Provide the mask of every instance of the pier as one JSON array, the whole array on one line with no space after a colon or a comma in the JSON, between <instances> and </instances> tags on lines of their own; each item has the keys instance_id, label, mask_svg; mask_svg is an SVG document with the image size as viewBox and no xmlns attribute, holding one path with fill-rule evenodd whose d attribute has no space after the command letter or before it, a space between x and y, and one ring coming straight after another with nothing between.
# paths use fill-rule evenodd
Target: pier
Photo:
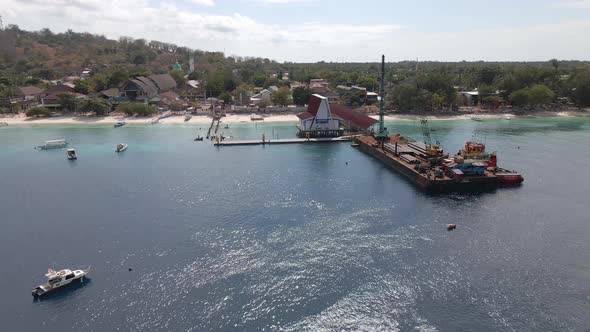
<instances>
[{"instance_id":1,"label":"pier","mask_svg":"<svg viewBox=\"0 0 590 332\"><path fill-rule=\"evenodd\" d=\"M323 143L334 143L347 142L352 141L352 137L348 136L347 137L325 138L304 138L282 139L273 139L265 140L267 139L257 140L248 140L220 141L213 144L216 146L241 146L264 145L293 144L300 144Z\"/></svg>"}]
</instances>

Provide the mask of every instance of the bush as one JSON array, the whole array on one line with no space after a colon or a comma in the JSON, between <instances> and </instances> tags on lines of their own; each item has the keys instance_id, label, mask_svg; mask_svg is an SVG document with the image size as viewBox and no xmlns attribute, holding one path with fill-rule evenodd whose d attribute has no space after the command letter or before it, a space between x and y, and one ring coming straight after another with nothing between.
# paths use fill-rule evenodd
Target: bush
<instances>
[{"instance_id":1,"label":"bush","mask_svg":"<svg viewBox=\"0 0 590 332\"><path fill-rule=\"evenodd\" d=\"M107 102L105 101L100 99L94 98L95 99L90 99L83 102L80 108L83 112L92 112L96 114L97 116L101 116L107 114L112 106Z\"/></svg>"},{"instance_id":2,"label":"bush","mask_svg":"<svg viewBox=\"0 0 590 332\"><path fill-rule=\"evenodd\" d=\"M537 105L548 104L554 101L555 97L555 93L545 85L535 85L529 88L525 88L515 91L511 94L509 98L513 105L521 106L524 105Z\"/></svg>"},{"instance_id":3,"label":"bush","mask_svg":"<svg viewBox=\"0 0 590 332\"><path fill-rule=\"evenodd\" d=\"M26 113L25 113L27 117L32 117L47 116L51 116L52 114L50 110L44 107L34 107L26 111Z\"/></svg>"},{"instance_id":4,"label":"bush","mask_svg":"<svg viewBox=\"0 0 590 332\"><path fill-rule=\"evenodd\" d=\"M121 104L117 107L117 111L126 114L127 116L131 116L135 115L140 116L147 116L151 115L155 113L155 109L152 106L144 104L138 104L129 103L125 104Z\"/></svg>"}]
</instances>

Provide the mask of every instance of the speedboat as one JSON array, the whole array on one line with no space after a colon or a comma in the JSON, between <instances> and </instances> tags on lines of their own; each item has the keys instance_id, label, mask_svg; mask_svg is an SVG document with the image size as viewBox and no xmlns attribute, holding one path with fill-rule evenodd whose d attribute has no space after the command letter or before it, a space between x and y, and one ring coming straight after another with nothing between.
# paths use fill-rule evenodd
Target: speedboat
<instances>
[{"instance_id":1,"label":"speedboat","mask_svg":"<svg viewBox=\"0 0 590 332\"><path fill-rule=\"evenodd\" d=\"M120 143L116 145L116 151L117 153L125 151L127 149L128 145L123 143Z\"/></svg>"},{"instance_id":2,"label":"speedboat","mask_svg":"<svg viewBox=\"0 0 590 332\"><path fill-rule=\"evenodd\" d=\"M114 126L115 128L117 127L121 127L127 124L126 123L125 121L121 121L117 122Z\"/></svg>"},{"instance_id":3,"label":"speedboat","mask_svg":"<svg viewBox=\"0 0 590 332\"><path fill-rule=\"evenodd\" d=\"M45 143L44 144L37 147L38 148L42 150L55 149L59 148L63 148L67 146L68 144L65 139L61 139L57 140L53 140L45 141Z\"/></svg>"},{"instance_id":4,"label":"speedboat","mask_svg":"<svg viewBox=\"0 0 590 332\"><path fill-rule=\"evenodd\" d=\"M187 122L191 120L192 116L193 115L188 114L186 116L185 114L184 121L185 122Z\"/></svg>"},{"instance_id":5,"label":"speedboat","mask_svg":"<svg viewBox=\"0 0 590 332\"><path fill-rule=\"evenodd\" d=\"M90 271L90 266L86 269L72 270L68 269L64 269L59 271L55 271L49 268L48 271L45 275L48 279L47 283L36 287L32 291L32 295L35 297L39 297L47 293L55 290L70 284L76 281L79 282L83 282L85 277L87 276Z\"/></svg>"},{"instance_id":6,"label":"speedboat","mask_svg":"<svg viewBox=\"0 0 590 332\"><path fill-rule=\"evenodd\" d=\"M76 149L68 149L66 153L67 158L70 160L77 160L77 154L75 150Z\"/></svg>"}]
</instances>

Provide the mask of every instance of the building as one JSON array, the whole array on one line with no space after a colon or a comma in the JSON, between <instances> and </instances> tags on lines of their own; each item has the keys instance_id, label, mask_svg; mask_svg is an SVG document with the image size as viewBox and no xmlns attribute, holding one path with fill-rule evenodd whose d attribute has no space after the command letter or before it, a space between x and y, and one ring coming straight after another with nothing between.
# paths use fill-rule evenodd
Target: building
<instances>
[{"instance_id":1,"label":"building","mask_svg":"<svg viewBox=\"0 0 590 332\"><path fill-rule=\"evenodd\" d=\"M270 104L271 100L272 92L266 89L263 89L262 91L250 97L250 100L251 104L258 105L263 101L265 101L265 103Z\"/></svg>"},{"instance_id":2,"label":"building","mask_svg":"<svg viewBox=\"0 0 590 332\"><path fill-rule=\"evenodd\" d=\"M121 95L131 101L142 102L146 102L161 93L173 90L177 87L176 81L168 74L159 74L161 75L140 76L125 82L121 89Z\"/></svg>"},{"instance_id":3,"label":"building","mask_svg":"<svg viewBox=\"0 0 590 332\"><path fill-rule=\"evenodd\" d=\"M340 120L333 117L328 100L329 99L318 94L313 94L310 98L308 104L307 111L296 115L300 119L298 127L299 131L298 136L303 137L334 137L341 136L344 130L340 126Z\"/></svg>"},{"instance_id":4,"label":"building","mask_svg":"<svg viewBox=\"0 0 590 332\"><path fill-rule=\"evenodd\" d=\"M353 110L338 104L329 104L328 98L317 94L313 94L310 98L306 112L296 115L300 120L298 127L299 131L298 135L301 137L334 137L341 136L345 130L356 132L368 132L372 126L378 123L379 121L359 112Z\"/></svg>"},{"instance_id":5,"label":"building","mask_svg":"<svg viewBox=\"0 0 590 332\"><path fill-rule=\"evenodd\" d=\"M7 99L8 104L6 104L10 109L11 111L15 111L26 110L39 104L39 98L43 92L41 89L34 86L25 86L21 87L17 87L14 92L14 94Z\"/></svg>"},{"instance_id":6,"label":"building","mask_svg":"<svg viewBox=\"0 0 590 332\"><path fill-rule=\"evenodd\" d=\"M334 91L330 91L320 94L328 99L328 102L331 104L339 104L341 100L340 98L340 94L338 92Z\"/></svg>"},{"instance_id":7,"label":"building","mask_svg":"<svg viewBox=\"0 0 590 332\"><path fill-rule=\"evenodd\" d=\"M314 93L321 94L330 91L328 81L324 79L311 79L310 82L309 87L313 94Z\"/></svg>"}]
</instances>

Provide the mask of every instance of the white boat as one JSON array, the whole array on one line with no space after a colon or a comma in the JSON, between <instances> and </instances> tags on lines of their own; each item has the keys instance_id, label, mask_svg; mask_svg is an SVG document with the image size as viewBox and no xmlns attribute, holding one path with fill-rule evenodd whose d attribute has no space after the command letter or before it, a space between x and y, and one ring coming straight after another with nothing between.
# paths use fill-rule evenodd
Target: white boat
<instances>
[{"instance_id":1,"label":"white boat","mask_svg":"<svg viewBox=\"0 0 590 332\"><path fill-rule=\"evenodd\" d=\"M70 160L77 160L77 154L75 150L76 149L68 149L66 153L67 158Z\"/></svg>"},{"instance_id":2,"label":"white boat","mask_svg":"<svg viewBox=\"0 0 590 332\"><path fill-rule=\"evenodd\" d=\"M262 121L265 119L260 115L258 115L254 113L252 113L251 116L251 121Z\"/></svg>"},{"instance_id":3,"label":"white boat","mask_svg":"<svg viewBox=\"0 0 590 332\"><path fill-rule=\"evenodd\" d=\"M511 117L510 116L506 116L505 119L507 120L511 120Z\"/></svg>"},{"instance_id":4,"label":"white boat","mask_svg":"<svg viewBox=\"0 0 590 332\"><path fill-rule=\"evenodd\" d=\"M60 139L58 140L53 140L45 141L45 143L44 144L37 147L38 148L42 150L52 149L63 148L67 146L68 144L65 139Z\"/></svg>"},{"instance_id":5,"label":"white boat","mask_svg":"<svg viewBox=\"0 0 590 332\"><path fill-rule=\"evenodd\" d=\"M472 120L476 121L480 122L478 121L482 121L484 120L480 117L476 116L472 116L471 119Z\"/></svg>"},{"instance_id":6,"label":"white boat","mask_svg":"<svg viewBox=\"0 0 590 332\"><path fill-rule=\"evenodd\" d=\"M116 151L117 153L125 151L127 149L128 145L123 143L120 143L116 145Z\"/></svg>"},{"instance_id":7,"label":"white boat","mask_svg":"<svg viewBox=\"0 0 590 332\"><path fill-rule=\"evenodd\" d=\"M76 281L83 282L85 276L87 276L90 271L90 265L87 269L83 270L82 269L76 270L64 269L59 271L55 271L49 268L48 271L45 275L48 279L47 283L42 285L38 286L32 290L32 294L35 298L43 295L49 292L70 284Z\"/></svg>"},{"instance_id":8,"label":"white boat","mask_svg":"<svg viewBox=\"0 0 590 332\"><path fill-rule=\"evenodd\" d=\"M184 121L186 122L190 121L192 117L192 115L188 114L186 116L185 114Z\"/></svg>"}]
</instances>

